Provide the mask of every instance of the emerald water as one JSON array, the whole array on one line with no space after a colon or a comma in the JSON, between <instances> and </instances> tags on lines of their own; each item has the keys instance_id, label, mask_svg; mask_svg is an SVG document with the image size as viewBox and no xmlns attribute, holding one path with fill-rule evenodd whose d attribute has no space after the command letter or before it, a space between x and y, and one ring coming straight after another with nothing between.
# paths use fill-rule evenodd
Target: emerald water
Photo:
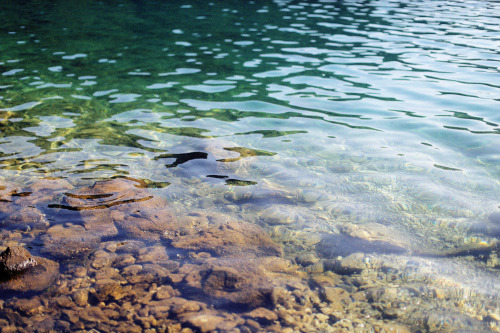
<instances>
[{"instance_id":1,"label":"emerald water","mask_svg":"<svg viewBox=\"0 0 500 333\"><path fill-rule=\"evenodd\" d=\"M75 190L102 180L124 176L146 182L149 192L166 200L179 217L201 211L215 215L220 214L261 226L284 249L284 257L294 263L304 252L330 261L326 254L317 254L318 237L338 232L338 225L385 226L385 237L375 239L383 243L404 239L411 257L418 263L412 271L370 268L360 273L375 284L400 290L420 289L421 296L410 295L406 309L392 315L376 306L382 300L358 300L379 315L358 312L365 322L359 329L370 329L374 317L380 322L407 325L412 331L499 330L500 320L497 239L500 235L500 138L500 36L500 2L490 1L321 1L122 1L29 1L0 3L0 179L22 189L42 179L65 179ZM3 226L0 243L3 249L12 241L28 246L34 255L43 254L43 228L34 233L30 228L10 228ZM74 216L60 206L66 194L60 193L49 201L34 205L48 217L49 226L64 225ZM51 314L55 330L90 329L92 321L77 321L84 326L57 326L59 320L77 325L70 320ZM374 259L395 260L392 253L377 254L365 249L356 249ZM312 330L292 325L278 315L281 329ZM348 274L342 284L366 290ZM325 325L333 330L342 318L326 317ZM0 324L17 325L6 314L0 314ZM61 263L61 275L67 270L83 263ZM301 265L307 279L316 273L309 266ZM410 304L417 305L423 315L412 317ZM48 300L61 295L53 291L43 296ZM4 300L39 296L18 294ZM101 242L124 239L103 236ZM428 319L439 309L440 319ZM116 322L132 321L121 316Z\"/></svg>"}]
</instances>

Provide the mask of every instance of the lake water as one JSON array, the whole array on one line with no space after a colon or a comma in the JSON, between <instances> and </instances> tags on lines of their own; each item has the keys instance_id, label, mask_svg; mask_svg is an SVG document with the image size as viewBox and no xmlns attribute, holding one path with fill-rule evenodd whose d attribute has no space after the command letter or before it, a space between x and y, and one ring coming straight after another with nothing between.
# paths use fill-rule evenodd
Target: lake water
<instances>
[{"instance_id":1,"label":"lake water","mask_svg":"<svg viewBox=\"0 0 500 333\"><path fill-rule=\"evenodd\" d=\"M1 2L0 7L0 176L4 188L0 248L22 244L33 254L60 263L60 275L48 291L6 294L0 298L0 326L61 330L176 330L305 331L398 329L415 331L500 330L500 318L497 240L500 235L500 2L490 1L287 1L122 1ZM221 216L259 226L285 251L281 259L301 274L282 273L273 288L284 288L296 297L297 306L279 306L273 290L268 301L256 306L237 299L215 304L191 294L188 278L157 280L154 286L171 285L178 299L202 303L196 313L218 323L208 327L172 308L164 314L136 306L139 284L127 279L119 282L124 294L107 298L99 295L99 269L112 268L124 275L116 261L103 266L95 265L96 253L113 253L117 243L138 242L145 246L162 248L179 268L208 264L202 260L175 259L170 241L95 232L69 203L71 197L96 182L111 179L138 179L152 196L165 200L179 220L204 215L210 223ZM79 226L100 238L85 258L64 257L46 250L48 229L58 226L69 229ZM48 219L44 227L10 222L14 209L34 208ZM41 191L50 199L28 201L45 180L64 180L67 187ZM79 308L106 313L79 318L76 292L88 290L90 300ZM358 253L366 267L349 271L346 257ZM337 309L331 291L348 292L347 300ZM68 282L75 276L88 281L71 289ZM27 301L42 305L35 312L22 307ZM116 310L127 303L131 308L130 317ZM309 303L301 303L297 292L309 294ZM195 254L211 252L194 246ZM111 324L98 327L95 318ZM250 314L256 308L268 314ZM320 277L331 279L322 285Z\"/></svg>"}]
</instances>

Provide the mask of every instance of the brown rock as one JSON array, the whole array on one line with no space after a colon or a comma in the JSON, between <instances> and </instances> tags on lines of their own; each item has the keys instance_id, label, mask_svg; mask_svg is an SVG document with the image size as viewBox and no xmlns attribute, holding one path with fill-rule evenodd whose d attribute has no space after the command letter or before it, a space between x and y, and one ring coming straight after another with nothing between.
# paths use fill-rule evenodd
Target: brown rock
<instances>
[{"instance_id":1,"label":"brown rock","mask_svg":"<svg viewBox=\"0 0 500 333\"><path fill-rule=\"evenodd\" d=\"M183 315L181 314L193 313L198 312L207 307L206 306L206 305L200 302L187 300L183 298L178 297L174 297L169 300L171 305L171 309L172 313L178 316Z\"/></svg>"},{"instance_id":2,"label":"brown rock","mask_svg":"<svg viewBox=\"0 0 500 333\"><path fill-rule=\"evenodd\" d=\"M333 261L327 264L328 267L338 274L358 274L368 267L366 266L365 259L366 255L363 253L353 253L343 258L339 261Z\"/></svg>"},{"instance_id":3,"label":"brown rock","mask_svg":"<svg viewBox=\"0 0 500 333\"><path fill-rule=\"evenodd\" d=\"M30 316L34 315L43 313L44 308L38 298L33 298L29 299L20 299L14 300L8 304L9 308L12 308L25 314L26 315Z\"/></svg>"},{"instance_id":4,"label":"brown rock","mask_svg":"<svg viewBox=\"0 0 500 333\"><path fill-rule=\"evenodd\" d=\"M262 307L260 307L244 314L244 317L246 317L254 320L261 324L265 325L270 323L278 319L278 318L277 314L272 311Z\"/></svg>"},{"instance_id":5,"label":"brown rock","mask_svg":"<svg viewBox=\"0 0 500 333\"><path fill-rule=\"evenodd\" d=\"M20 246L16 246L11 248L7 248L5 251L0 254L0 281L7 280L15 276L23 273L29 269L37 265L37 261L33 258L27 250Z\"/></svg>"},{"instance_id":6,"label":"brown rock","mask_svg":"<svg viewBox=\"0 0 500 333\"><path fill-rule=\"evenodd\" d=\"M10 203L14 201L13 196L17 194L21 191L19 187L13 183L2 181L0 184L0 202L3 202Z\"/></svg>"},{"instance_id":7,"label":"brown rock","mask_svg":"<svg viewBox=\"0 0 500 333\"><path fill-rule=\"evenodd\" d=\"M108 299L115 300L119 300L127 296L127 294L119 283L113 280L107 279L105 280L101 280L97 281L95 286L96 292L92 295L99 301L107 301Z\"/></svg>"},{"instance_id":8,"label":"brown rock","mask_svg":"<svg viewBox=\"0 0 500 333\"><path fill-rule=\"evenodd\" d=\"M72 225L68 227L57 225L48 229L46 234L42 238L44 247L42 248L41 252L57 258L68 259L82 259L86 257L94 250L98 247L100 241L100 237L89 232L79 225Z\"/></svg>"},{"instance_id":9,"label":"brown rock","mask_svg":"<svg viewBox=\"0 0 500 333\"><path fill-rule=\"evenodd\" d=\"M161 264L166 263L170 260L169 259L166 249L164 246L156 245L158 246L153 246L144 248L139 251L139 256L137 262L140 263L146 263L151 262L149 263Z\"/></svg>"},{"instance_id":10,"label":"brown rock","mask_svg":"<svg viewBox=\"0 0 500 333\"><path fill-rule=\"evenodd\" d=\"M24 206L20 206L16 211L8 216L0 222L0 225L9 228L13 228L25 230L28 228L33 229L46 229L50 225L44 214L43 214L37 209L33 207Z\"/></svg>"},{"instance_id":11,"label":"brown rock","mask_svg":"<svg viewBox=\"0 0 500 333\"><path fill-rule=\"evenodd\" d=\"M325 234L318 245L317 250L322 256L329 258L340 256L346 256L356 252L371 253L406 253L410 251L410 244L408 240L395 230L391 230L383 225L376 223L371 223L364 225L358 225L346 223L338 226L340 234Z\"/></svg>"},{"instance_id":12,"label":"brown rock","mask_svg":"<svg viewBox=\"0 0 500 333\"><path fill-rule=\"evenodd\" d=\"M98 269L111 266L112 264L115 260L117 256L116 253L112 253L100 250L95 252L92 256L92 260L91 265L93 268Z\"/></svg>"},{"instance_id":13,"label":"brown rock","mask_svg":"<svg viewBox=\"0 0 500 333\"><path fill-rule=\"evenodd\" d=\"M72 194L67 194L66 201L68 209L79 210L84 221L85 228L101 236L116 236L122 230L126 236L137 238L157 240L165 233L172 232L178 229L178 223L165 200L154 196L146 189L143 182L129 178L123 178L96 182L93 186L80 189Z\"/></svg>"},{"instance_id":14,"label":"brown rock","mask_svg":"<svg viewBox=\"0 0 500 333\"><path fill-rule=\"evenodd\" d=\"M39 257L34 257L34 260L39 264L25 271L22 275L4 282L0 284L0 291L15 291L19 292L40 291L44 290L51 286L59 275L59 264L51 260Z\"/></svg>"},{"instance_id":15,"label":"brown rock","mask_svg":"<svg viewBox=\"0 0 500 333\"><path fill-rule=\"evenodd\" d=\"M85 322L98 323L107 321L108 319L99 307L93 306L94 307L89 307L81 310L78 312L80 319L81 320Z\"/></svg>"},{"instance_id":16,"label":"brown rock","mask_svg":"<svg viewBox=\"0 0 500 333\"><path fill-rule=\"evenodd\" d=\"M215 331L218 325L224 321L224 317L219 316L211 311L206 311L204 312L186 315L181 317L181 322L193 327L197 328L200 332L208 332Z\"/></svg>"},{"instance_id":17,"label":"brown rock","mask_svg":"<svg viewBox=\"0 0 500 333\"><path fill-rule=\"evenodd\" d=\"M341 288L335 287L324 287L322 290L322 295L324 299L328 302L330 307L336 311L343 311L345 307L351 303L351 297L349 293L345 290Z\"/></svg>"},{"instance_id":18,"label":"brown rock","mask_svg":"<svg viewBox=\"0 0 500 333\"><path fill-rule=\"evenodd\" d=\"M123 277L130 283L134 284L142 282L147 283L162 283L163 279L167 277L171 274L170 270L162 265L152 264L147 264L143 265L131 265L124 268L120 272ZM178 267L178 263L174 263L173 268Z\"/></svg>"},{"instance_id":19,"label":"brown rock","mask_svg":"<svg viewBox=\"0 0 500 333\"><path fill-rule=\"evenodd\" d=\"M169 298L175 296L177 296L177 293L171 286L167 285L163 285L158 288L155 293L155 296L154 296L156 300L161 300Z\"/></svg>"},{"instance_id":20,"label":"brown rock","mask_svg":"<svg viewBox=\"0 0 500 333\"><path fill-rule=\"evenodd\" d=\"M30 195L23 195L17 202L18 204L25 205L36 205L53 201L56 195L72 189L73 187L70 183L63 179L57 178L43 178L30 185L24 189L24 193L25 193Z\"/></svg>"},{"instance_id":21,"label":"brown rock","mask_svg":"<svg viewBox=\"0 0 500 333\"><path fill-rule=\"evenodd\" d=\"M246 308L253 308L265 305L269 298L272 290L272 285L265 273L256 262L250 261L246 258L232 258L230 259L213 261L200 266L192 265L190 274L187 274L184 281L195 290L196 297L203 299L208 302L215 305L226 305L231 304L235 306Z\"/></svg>"},{"instance_id":22,"label":"brown rock","mask_svg":"<svg viewBox=\"0 0 500 333\"><path fill-rule=\"evenodd\" d=\"M95 278L97 281L102 280L111 279L113 280L125 282L123 278L119 273L117 269L110 267L103 267L95 272Z\"/></svg>"},{"instance_id":23,"label":"brown rock","mask_svg":"<svg viewBox=\"0 0 500 333\"><path fill-rule=\"evenodd\" d=\"M78 289L72 293L72 298L76 305L81 307L85 307L88 303L88 297L89 295L88 290L84 289Z\"/></svg>"},{"instance_id":24,"label":"brown rock","mask_svg":"<svg viewBox=\"0 0 500 333\"><path fill-rule=\"evenodd\" d=\"M130 254L119 254L114 261L113 266L116 267L124 267L135 264L136 262L136 258Z\"/></svg>"},{"instance_id":25,"label":"brown rock","mask_svg":"<svg viewBox=\"0 0 500 333\"><path fill-rule=\"evenodd\" d=\"M54 299L55 302L57 306L65 308L72 308L74 305L72 299L68 296L67 296L62 295L55 298Z\"/></svg>"},{"instance_id":26,"label":"brown rock","mask_svg":"<svg viewBox=\"0 0 500 333\"><path fill-rule=\"evenodd\" d=\"M201 252L207 252L217 256L239 255L239 254L247 256L251 254L259 256L282 256L282 250L259 226L245 222L235 221L230 221L223 224L213 225L196 233L178 237L172 244L176 248Z\"/></svg>"}]
</instances>

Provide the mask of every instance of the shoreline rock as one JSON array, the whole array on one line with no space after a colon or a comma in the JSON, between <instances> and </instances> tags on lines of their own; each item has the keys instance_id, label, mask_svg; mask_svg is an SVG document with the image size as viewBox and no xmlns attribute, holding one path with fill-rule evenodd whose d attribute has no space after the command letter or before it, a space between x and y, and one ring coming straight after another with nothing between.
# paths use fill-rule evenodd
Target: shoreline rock
<instances>
[{"instance_id":1,"label":"shoreline rock","mask_svg":"<svg viewBox=\"0 0 500 333\"><path fill-rule=\"evenodd\" d=\"M25 272L29 269L37 265L38 263L30 254L27 250L19 246L10 248L9 246L4 252L0 253L0 281L4 281L8 280Z\"/></svg>"},{"instance_id":2,"label":"shoreline rock","mask_svg":"<svg viewBox=\"0 0 500 333\"><path fill-rule=\"evenodd\" d=\"M40 257L32 257L27 250L21 247L16 247L6 250L1 254L0 265L0 291L9 292L21 292L21 293L42 291L50 287L59 275L59 264L51 260Z\"/></svg>"}]
</instances>

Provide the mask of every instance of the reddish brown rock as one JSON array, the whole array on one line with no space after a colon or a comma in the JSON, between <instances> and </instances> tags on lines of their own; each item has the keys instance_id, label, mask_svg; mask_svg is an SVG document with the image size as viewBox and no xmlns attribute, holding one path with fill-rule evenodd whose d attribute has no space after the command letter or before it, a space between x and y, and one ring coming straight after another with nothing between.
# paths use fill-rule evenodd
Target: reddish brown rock
<instances>
[{"instance_id":1,"label":"reddish brown rock","mask_svg":"<svg viewBox=\"0 0 500 333\"><path fill-rule=\"evenodd\" d=\"M61 194L74 188L70 183L63 179L59 178L43 178L30 185L23 189L23 194L16 202L17 204L24 205L37 205L50 202L53 202L56 195Z\"/></svg>"},{"instance_id":2,"label":"reddish brown rock","mask_svg":"<svg viewBox=\"0 0 500 333\"><path fill-rule=\"evenodd\" d=\"M44 178L28 186L28 189L34 193L41 192L45 192L64 191L73 189L73 186L67 181L61 178Z\"/></svg>"},{"instance_id":3,"label":"reddish brown rock","mask_svg":"<svg viewBox=\"0 0 500 333\"><path fill-rule=\"evenodd\" d=\"M119 300L127 296L126 292L119 283L113 280L109 279L103 279L105 280L100 280L96 282L96 286L95 287L96 291L91 295L99 301Z\"/></svg>"},{"instance_id":4,"label":"reddish brown rock","mask_svg":"<svg viewBox=\"0 0 500 333\"><path fill-rule=\"evenodd\" d=\"M282 256L282 249L259 226L250 223L235 221L234 220L226 223L209 226L194 234L179 236L176 240L172 242L172 246L181 249L199 252L207 252L217 256L239 255L278 256Z\"/></svg>"},{"instance_id":5,"label":"reddish brown rock","mask_svg":"<svg viewBox=\"0 0 500 333\"><path fill-rule=\"evenodd\" d=\"M213 311L208 310L202 312L185 315L181 317L181 322L189 326L194 327L201 332L211 332L215 331L218 325L224 322L224 317L218 315Z\"/></svg>"},{"instance_id":6,"label":"reddish brown rock","mask_svg":"<svg viewBox=\"0 0 500 333\"><path fill-rule=\"evenodd\" d=\"M36 208L28 206L19 206L15 205L15 209L16 211L0 221L1 226L9 228L26 230L29 229L44 229L48 228L50 224L44 214L42 213Z\"/></svg>"},{"instance_id":7,"label":"reddish brown rock","mask_svg":"<svg viewBox=\"0 0 500 333\"><path fill-rule=\"evenodd\" d=\"M7 215L13 214L16 210L12 204L15 199L14 195L16 195L21 192L20 188L14 184L9 182L2 181L0 184L0 213Z\"/></svg>"},{"instance_id":8,"label":"reddish brown rock","mask_svg":"<svg viewBox=\"0 0 500 333\"><path fill-rule=\"evenodd\" d=\"M262 307L259 307L245 314L244 316L252 319L260 323L264 324L268 324L276 320L278 320L278 317L276 313L272 311Z\"/></svg>"},{"instance_id":9,"label":"reddish brown rock","mask_svg":"<svg viewBox=\"0 0 500 333\"><path fill-rule=\"evenodd\" d=\"M341 288L335 287L325 287L321 290L322 298L329 303L330 307L336 311L343 311L345 307L351 303L351 297L349 293L345 290Z\"/></svg>"},{"instance_id":10,"label":"reddish brown rock","mask_svg":"<svg viewBox=\"0 0 500 333\"><path fill-rule=\"evenodd\" d=\"M164 234L178 229L177 220L169 208L166 201L158 197L153 196L145 187L144 183L138 180L123 178L96 182L93 186L83 188L73 193L67 195L66 201L69 209L78 210L83 218L85 229L103 237L115 236L122 232L127 236L144 239L158 240Z\"/></svg>"},{"instance_id":11,"label":"reddish brown rock","mask_svg":"<svg viewBox=\"0 0 500 333\"><path fill-rule=\"evenodd\" d=\"M0 254L0 281L9 279L15 276L19 275L23 273L29 269L37 265L37 261L33 258L27 250L20 246L15 246L17 247L8 248Z\"/></svg>"},{"instance_id":12,"label":"reddish brown rock","mask_svg":"<svg viewBox=\"0 0 500 333\"><path fill-rule=\"evenodd\" d=\"M21 192L20 188L14 184L9 182L3 181L0 184L0 201L3 202L12 202L13 200L13 195L15 195Z\"/></svg>"},{"instance_id":13,"label":"reddish brown rock","mask_svg":"<svg viewBox=\"0 0 500 333\"><path fill-rule=\"evenodd\" d=\"M51 260L39 257L34 257L34 259L37 263L37 265L27 270L21 275L7 281L0 283L0 291L14 291L19 292L42 291L52 286L59 274L59 264Z\"/></svg>"},{"instance_id":14,"label":"reddish brown rock","mask_svg":"<svg viewBox=\"0 0 500 333\"><path fill-rule=\"evenodd\" d=\"M264 271L259 266L258 262L251 261L247 258L232 258L212 260L203 265L190 265L191 272L185 276L184 282L192 289L197 298L205 298L207 302L214 304L216 306L222 306L231 305L243 308L253 308L265 305L269 301L272 290L272 284Z\"/></svg>"},{"instance_id":15,"label":"reddish brown rock","mask_svg":"<svg viewBox=\"0 0 500 333\"><path fill-rule=\"evenodd\" d=\"M108 319L99 307L93 306L94 307L89 307L82 310L80 310L78 314L80 319L85 322L95 322L95 323L108 321Z\"/></svg>"},{"instance_id":16,"label":"reddish brown rock","mask_svg":"<svg viewBox=\"0 0 500 333\"><path fill-rule=\"evenodd\" d=\"M77 225L65 226L59 224L48 229L46 234L42 238L43 244L44 246L41 251L42 253L51 255L51 256L64 259L84 259L93 251L98 247L100 241L100 237L89 232L81 226Z\"/></svg>"}]
</instances>

